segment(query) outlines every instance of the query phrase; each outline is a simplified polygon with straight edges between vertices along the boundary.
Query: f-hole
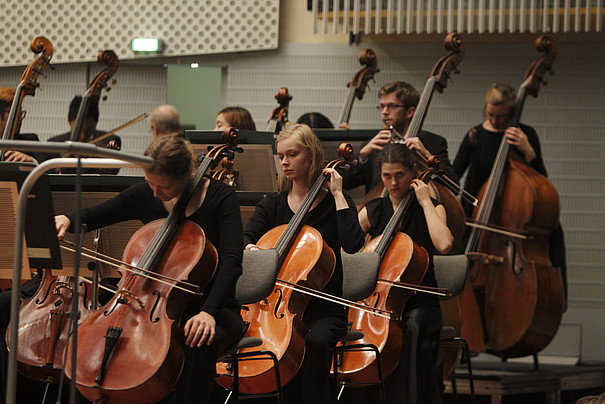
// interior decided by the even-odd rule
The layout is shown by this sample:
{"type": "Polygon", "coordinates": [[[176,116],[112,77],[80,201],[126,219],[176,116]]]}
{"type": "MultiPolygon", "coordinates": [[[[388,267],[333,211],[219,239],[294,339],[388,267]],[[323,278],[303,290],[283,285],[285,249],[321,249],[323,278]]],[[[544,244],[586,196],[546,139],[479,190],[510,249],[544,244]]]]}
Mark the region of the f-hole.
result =
{"type": "Polygon", "coordinates": [[[46,300],[52,288],[56,281],[56,279],[52,281],[44,296],[42,300],[38,299],[36,299],[35,303],[39,305],[43,304],[46,300]]]}
{"type": "Polygon", "coordinates": [[[156,323],[161,319],[158,317],[157,316],[154,320],[153,316],[157,306],[158,306],[160,298],[160,292],[156,290],[152,294],[157,297],[156,298],[152,309],[150,315],[150,320],[152,323],[156,323]]]}
{"type": "Polygon", "coordinates": [[[279,296],[274,309],[274,316],[278,319],[282,319],[284,316],[284,314],[278,315],[278,313],[277,312],[279,307],[282,300],[283,294],[281,289],[279,288],[274,291],[274,293],[279,293],[279,296]]]}

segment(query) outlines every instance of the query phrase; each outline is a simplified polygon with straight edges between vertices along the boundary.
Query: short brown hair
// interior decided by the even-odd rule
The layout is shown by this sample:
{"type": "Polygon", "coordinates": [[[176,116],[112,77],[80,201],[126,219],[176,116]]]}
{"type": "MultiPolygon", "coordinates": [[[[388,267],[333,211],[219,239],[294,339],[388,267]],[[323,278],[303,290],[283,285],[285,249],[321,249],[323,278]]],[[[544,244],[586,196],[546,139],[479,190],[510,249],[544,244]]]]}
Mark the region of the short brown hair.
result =
{"type": "Polygon", "coordinates": [[[153,165],[144,171],[152,174],[165,176],[174,179],[181,179],[192,174],[194,165],[193,154],[189,142],[179,137],[171,136],[163,136],[154,139],[144,152],[145,156],[153,157],[154,161],[153,165]]]}
{"type": "Polygon", "coordinates": [[[386,84],[380,89],[378,93],[378,97],[380,98],[388,94],[394,93],[399,101],[408,108],[417,106],[420,98],[419,92],[410,84],[406,82],[402,81],[395,81],[386,84]]]}

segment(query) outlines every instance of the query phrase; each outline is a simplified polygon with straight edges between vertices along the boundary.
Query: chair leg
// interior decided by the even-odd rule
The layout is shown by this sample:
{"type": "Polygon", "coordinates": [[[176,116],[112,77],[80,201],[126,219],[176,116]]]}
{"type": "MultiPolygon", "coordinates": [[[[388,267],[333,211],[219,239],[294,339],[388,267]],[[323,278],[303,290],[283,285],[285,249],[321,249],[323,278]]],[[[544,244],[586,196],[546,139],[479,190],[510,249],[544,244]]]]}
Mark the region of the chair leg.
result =
{"type": "MultiPolygon", "coordinates": [[[[469,380],[470,398],[472,404],[476,404],[476,401],[472,371],[470,352],[467,341],[460,337],[455,337],[446,339],[440,341],[443,342],[454,342],[460,344],[462,347],[462,356],[463,360],[466,360],[467,366],[467,372],[469,380]]],[[[452,388],[452,394],[454,402],[458,403],[459,401],[457,389],[457,376],[454,369],[454,373],[449,376],[452,388]]]]}
{"type": "MultiPolygon", "coordinates": [[[[283,404],[283,392],[281,384],[281,378],[279,368],[279,361],[276,355],[270,351],[257,351],[253,352],[234,354],[232,358],[233,374],[234,381],[231,390],[225,402],[227,404],[231,396],[233,395],[235,404],[239,404],[243,400],[254,398],[256,395],[251,395],[243,397],[240,397],[239,388],[239,359],[246,360],[246,358],[265,355],[269,357],[273,362],[273,367],[275,379],[276,391],[274,395],[277,399],[277,404],[283,404]]],[[[267,394],[262,394],[261,397],[267,397],[267,394]]]]}

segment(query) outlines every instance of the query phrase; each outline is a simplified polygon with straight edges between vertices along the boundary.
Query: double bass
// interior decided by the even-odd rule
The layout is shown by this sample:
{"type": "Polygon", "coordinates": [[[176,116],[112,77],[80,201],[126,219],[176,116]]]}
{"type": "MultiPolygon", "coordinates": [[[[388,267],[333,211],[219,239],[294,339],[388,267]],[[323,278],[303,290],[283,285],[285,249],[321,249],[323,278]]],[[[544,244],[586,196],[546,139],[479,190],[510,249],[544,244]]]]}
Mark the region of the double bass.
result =
{"type": "MultiPolygon", "coordinates": [[[[40,54],[34,61],[29,64],[23,73],[19,84],[16,89],[7,121],[2,138],[4,140],[13,140],[20,126],[19,124],[21,108],[23,100],[26,95],[34,96],[36,88],[40,86],[37,81],[38,77],[46,66],[50,63],[54,52],[53,46],[49,40],[41,35],[32,40],[30,44],[30,50],[36,54],[40,54]]],[[[5,149],[0,152],[0,161],[5,161],[5,149]]]]}
{"type": "MultiPolygon", "coordinates": [[[[29,64],[23,73],[19,84],[16,89],[2,137],[2,140],[13,140],[19,128],[20,113],[23,100],[26,95],[34,96],[36,88],[39,87],[38,77],[46,66],[50,63],[53,55],[54,49],[50,41],[42,35],[33,39],[30,45],[30,50],[36,54],[40,54],[34,61],[29,64]]],[[[11,281],[7,279],[0,279],[0,289],[4,290],[11,287],[11,281]]],[[[4,161],[6,150],[0,150],[0,161],[4,161]]]]}
{"type": "Polygon", "coordinates": [[[101,93],[103,89],[107,88],[109,79],[115,74],[119,66],[119,61],[117,56],[113,50],[105,50],[100,52],[97,59],[98,63],[106,65],[107,67],[97,74],[90,83],[80,105],[73,129],[69,140],[73,142],[78,141],[87,113],[88,108],[90,103],[98,103],[101,97],[101,93]]]}
{"type": "MultiPolygon", "coordinates": [[[[450,53],[436,62],[426,83],[415,111],[405,135],[400,134],[390,125],[392,142],[402,142],[407,139],[419,136],[433,95],[435,91],[442,93],[447,86],[447,82],[453,74],[458,72],[458,66],[464,57],[464,45],[461,37],[456,33],[449,33],[444,40],[444,47],[450,53]]],[[[465,216],[461,203],[452,191],[457,193],[461,188],[441,171],[441,175],[435,177],[430,183],[434,193],[434,197],[442,203],[446,210],[448,227],[454,237],[454,246],[458,245],[464,237],[465,216]]],[[[366,201],[379,197],[383,191],[382,183],[380,182],[366,194],[366,201]]],[[[422,170],[428,169],[427,160],[422,154],[416,153],[418,166],[422,170]]],[[[439,156],[443,158],[448,156],[439,156]]]]}
{"type": "Polygon", "coordinates": [[[278,133],[282,130],[289,124],[288,115],[289,102],[293,97],[289,93],[287,87],[281,87],[277,94],[275,94],[275,98],[278,102],[279,106],[275,108],[272,112],[268,122],[267,132],[278,133]]]}
{"type": "MultiPolygon", "coordinates": [[[[474,260],[467,285],[462,293],[463,303],[463,336],[473,351],[493,353],[505,357],[519,357],[535,354],[548,345],[554,336],[560,324],[564,306],[564,291],[562,275],[559,268],[552,266],[549,256],[549,236],[558,225],[560,209],[559,195],[550,181],[527,165],[503,137],[489,177],[479,195],[480,203],[474,214],[475,222],[487,224],[506,230],[497,232],[473,227],[465,252],[474,260]]],[[[556,53],[556,45],[553,39],[547,36],[540,36],[536,41],[536,49],[544,54],[530,66],[518,91],[512,118],[508,125],[518,127],[524,103],[528,95],[536,97],[545,74],[551,70],[556,53]]]]}
{"type": "Polygon", "coordinates": [[[368,48],[361,51],[359,58],[360,64],[366,66],[356,72],[352,79],[348,84],[349,89],[339,121],[340,124],[348,124],[350,117],[353,104],[356,98],[360,100],[363,98],[369,81],[373,79],[376,73],[380,72],[377,65],[377,58],[375,52],[371,49],[368,48]]]}
{"type": "Polygon", "coordinates": [[[120,270],[123,275],[115,296],[100,310],[91,313],[77,331],[77,370],[70,364],[74,353],[70,345],[67,351],[66,373],[76,384],[80,392],[90,401],[107,400],[114,402],[143,403],[156,402],[169,393],[178,380],[184,362],[183,349],[184,340],[178,321],[185,307],[212,280],[218,261],[218,251],[205,236],[201,227],[185,218],[187,206],[210,166],[215,164],[236,145],[237,139],[232,132],[225,132],[224,137],[229,144],[214,147],[203,159],[192,180],[166,219],[159,219],[146,224],[133,235],[125,249],[120,270]]]}

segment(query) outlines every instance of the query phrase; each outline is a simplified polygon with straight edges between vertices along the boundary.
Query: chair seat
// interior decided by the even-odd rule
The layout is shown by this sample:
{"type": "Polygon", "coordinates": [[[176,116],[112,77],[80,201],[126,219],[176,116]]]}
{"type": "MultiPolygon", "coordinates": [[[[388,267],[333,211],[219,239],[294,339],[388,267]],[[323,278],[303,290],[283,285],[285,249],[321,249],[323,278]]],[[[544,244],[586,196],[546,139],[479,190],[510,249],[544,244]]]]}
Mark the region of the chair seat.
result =
{"type": "Polygon", "coordinates": [[[262,345],[263,342],[261,338],[255,337],[243,337],[239,342],[237,348],[239,350],[241,349],[254,347],[262,345]]]}
{"type": "Polygon", "coordinates": [[[459,337],[458,333],[454,327],[450,326],[443,326],[441,330],[440,337],[441,340],[451,339],[457,337],[459,337]]]}
{"type": "Polygon", "coordinates": [[[365,334],[361,331],[355,330],[348,330],[346,334],[340,339],[340,342],[348,342],[358,340],[363,338],[365,334]]]}

